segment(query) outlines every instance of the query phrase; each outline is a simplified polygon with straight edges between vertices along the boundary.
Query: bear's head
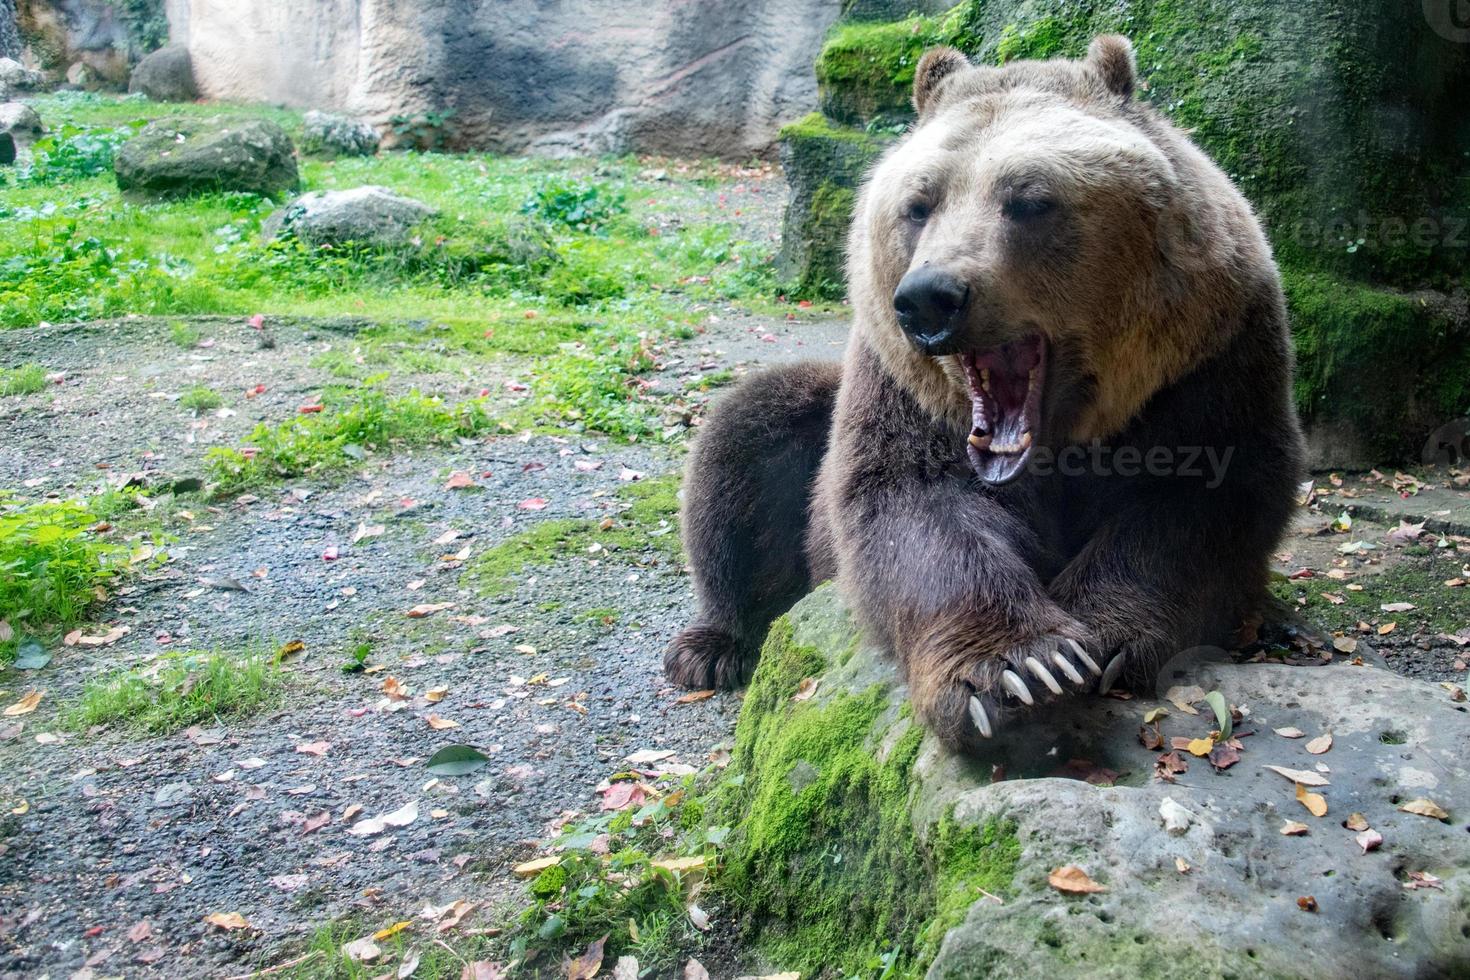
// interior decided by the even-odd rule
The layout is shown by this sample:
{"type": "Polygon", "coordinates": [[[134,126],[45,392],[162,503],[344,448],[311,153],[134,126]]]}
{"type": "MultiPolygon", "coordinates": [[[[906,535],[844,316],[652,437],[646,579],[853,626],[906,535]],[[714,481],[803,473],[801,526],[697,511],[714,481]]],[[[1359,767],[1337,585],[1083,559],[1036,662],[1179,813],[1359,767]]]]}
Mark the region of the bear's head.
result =
{"type": "Polygon", "coordinates": [[[860,195],[849,245],[849,278],[858,329],[893,374],[934,414],[969,429],[969,459],[982,480],[1001,484],[1021,474],[1034,448],[1110,437],[1124,428],[1151,396],[1222,346],[1239,325],[1228,315],[1271,267],[1268,247],[1245,201],[1221,172],[1176,129],[1132,96],[1137,85],[1133,50],[1125,38],[1104,35],[1093,42],[1086,59],[976,66],[952,48],[931,49],[918,65],[913,89],[917,123],[877,166],[860,195]]]}

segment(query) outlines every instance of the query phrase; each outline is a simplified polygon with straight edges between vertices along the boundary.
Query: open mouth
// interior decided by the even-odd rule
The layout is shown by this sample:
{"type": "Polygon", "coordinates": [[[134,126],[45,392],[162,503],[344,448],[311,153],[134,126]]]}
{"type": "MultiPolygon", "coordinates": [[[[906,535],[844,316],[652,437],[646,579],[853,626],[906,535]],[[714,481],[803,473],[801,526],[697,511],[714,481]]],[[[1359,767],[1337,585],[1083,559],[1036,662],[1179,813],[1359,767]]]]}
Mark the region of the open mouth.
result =
{"type": "Polygon", "coordinates": [[[968,455],[977,474],[988,484],[1004,484],[1019,476],[1030,457],[1039,431],[1042,397],[1046,368],[1046,345],[1042,336],[1036,335],[988,351],[958,355],[967,377],[973,412],[973,428],[968,440],[968,455]]]}

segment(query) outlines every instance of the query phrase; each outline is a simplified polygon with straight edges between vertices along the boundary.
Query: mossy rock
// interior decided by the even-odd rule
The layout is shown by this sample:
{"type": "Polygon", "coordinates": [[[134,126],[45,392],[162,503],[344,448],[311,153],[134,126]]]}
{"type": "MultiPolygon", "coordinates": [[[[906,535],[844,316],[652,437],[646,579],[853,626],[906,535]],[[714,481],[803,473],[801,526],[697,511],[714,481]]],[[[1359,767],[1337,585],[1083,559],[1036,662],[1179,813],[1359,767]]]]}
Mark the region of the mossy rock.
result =
{"type": "Polygon", "coordinates": [[[117,151],[114,167],[118,188],[131,198],[168,199],[222,191],[246,192],[277,198],[300,188],[292,140],[279,125],[269,120],[220,117],[207,119],[169,118],[152,121],[117,151]]]}
{"type": "Polygon", "coordinates": [[[1418,459],[1427,438],[1441,426],[1470,410],[1470,321],[1463,293],[1454,301],[1434,292],[1406,293],[1356,284],[1325,274],[1282,269],[1297,356],[1296,402],[1308,432],[1313,468],[1364,469],[1388,460],[1418,459]]]}
{"type": "Polygon", "coordinates": [[[815,65],[821,113],[841,124],[864,126],[868,124],[891,125],[906,122],[913,114],[910,100],[915,68],[924,51],[936,45],[956,43],[964,9],[958,7],[956,16],[942,17],[918,15],[891,22],[859,22],[840,24],[831,33],[815,65]]]}
{"type": "MultiPolygon", "coordinates": [[[[1279,834],[1283,818],[1312,820],[1295,800],[1292,783],[1262,768],[1268,763],[1308,769],[1314,760],[1298,742],[1248,740],[1240,763],[1222,774],[1198,758],[1170,784],[1152,778],[1157,756],[1137,738],[1143,714],[1169,703],[1146,689],[1126,703],[1088,695],[1025,720],[1011,715],[978,756],[956,756],[913,724],[904,686],[890,660],[864,645],[835,590],[827,585],[774,624],[743,705],[728,773],[705,803],[708,820],[733,827],[715,885],[741,923],[740,947],[750,950],[759,974],[793,970],[812,977],[1276,977],[1316,975],[1451,976],[1469,970],[1470,870],[1465,861],[1463,807],[1470,806],[1470,775],[1460,741],[1463,714],[1436,686],[1369,666],[1296,667],[1234,663],[1226,655],[1175,658],[1169,682],[1221,691],[1230,704],[1250,705],[1253,727],[1335,732],[1330,795],[1334,813],[1363,812],[1391,844],[1367,857],[1330,817],[1301,838],[1279,834]],[[1077,863],[1104,891],[1072,895],[1049,885],[1052,870],[1077,863]],[[1400,812],[1396,801],[1427,794],[1451,812],[1443,822],[1400,812]],[[1428,870],[1443,880],[1440,891],[1407,892],[1399,877],[1405,869],[1428,870]],[[1166,797],[1190,814],[1182,833],[1166,833],[1159,812],[1166,797]],[[1311,893],[1320,905],[1314,916],[1300,911],[1296,898],[1311,893]],[[1387,745],[1378,734],[1391,728],[1404,738],[1387,745]]],[[[1171,708],[1162,722],[1164,737],[1205,735],[1214,721],[1171,708]]]]}
{"type": "Polygon", "coordinates": [[[782,247],[777,259],[778,272],[797,298],[836,299],[845,295],[845,243],[859,184],[890,140],[858,129],[834,126],[818,113],[814,113],[782,129],[780,136],[780,156],[790,189],[783,221],[782,247]]]}

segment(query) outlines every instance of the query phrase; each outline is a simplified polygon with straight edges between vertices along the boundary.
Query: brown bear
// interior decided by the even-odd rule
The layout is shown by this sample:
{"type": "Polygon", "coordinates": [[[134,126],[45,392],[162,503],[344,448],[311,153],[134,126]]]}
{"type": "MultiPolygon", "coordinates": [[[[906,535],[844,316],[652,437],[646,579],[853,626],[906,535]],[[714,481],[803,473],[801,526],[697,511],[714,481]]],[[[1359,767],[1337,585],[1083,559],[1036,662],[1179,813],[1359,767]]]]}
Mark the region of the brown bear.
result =
{"type": "Polygon", "coordinates": [[[843,365],[803,364],[752,377],[724,398],[696,441],[686,476],[683,529],[699,606],[697,618],[668,647],[665,673],[681,685],[734,687],[749,677],[769,623],[818,581],[834,577],[870,639],[896,655],[921,721],[956,748],[990,736],[1010,715],[1117,682],[1147,683],[1170,655],[1194,645],[1227,643],[1243,615],[1264,596],[1269,558],[1290,518],[1303,464],[1302,438],[1291,400],[1292,355],[1279,279],[1267,241],[1248,203],[1222,172],[1174,126],[1135,97],[1135,57],[1127,39],[1103,35],[1083,59],[976,66],[954,49],[933,49],[919,62],[914,87],[915,124],[876,166],[859,197],[849,243],[848,274],[854,322],[843,365]]]}

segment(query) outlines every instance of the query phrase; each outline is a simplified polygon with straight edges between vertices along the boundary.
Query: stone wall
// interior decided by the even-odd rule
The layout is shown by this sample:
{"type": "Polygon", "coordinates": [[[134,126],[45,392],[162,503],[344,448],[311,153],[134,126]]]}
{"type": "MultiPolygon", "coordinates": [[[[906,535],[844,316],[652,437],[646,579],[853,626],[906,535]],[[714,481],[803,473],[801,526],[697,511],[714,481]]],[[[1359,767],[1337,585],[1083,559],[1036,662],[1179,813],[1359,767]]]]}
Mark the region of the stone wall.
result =
{"type": "Polygon", "coordinates": [[[212,0],[168,0],[173,39],[190,48],[200,89],[206,97],[280,102],[299,106],[341,108],[385,125],[392,117],[452,113],[447,128],[451,145],[552,153],[651,151],[740,157],[765,150],[774,141],[778,127],[815,107],[816,87],[809,68],[841,6],[840,0],[429,0],[408,4],[385,0],[279,0],[225,4],[212,0]]]}
{"type": "Polygon", "coordinates": [[[52,82],[91,88],[125,89],[131,66],[146,53],[160,46],[168,38],[163,0],[0,0],[0,49],[5,45],[7,8],[14,10],[21,61],[44,71],[52,82]]]}

